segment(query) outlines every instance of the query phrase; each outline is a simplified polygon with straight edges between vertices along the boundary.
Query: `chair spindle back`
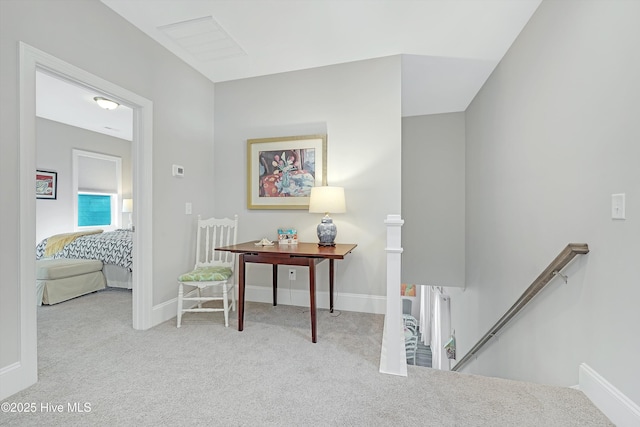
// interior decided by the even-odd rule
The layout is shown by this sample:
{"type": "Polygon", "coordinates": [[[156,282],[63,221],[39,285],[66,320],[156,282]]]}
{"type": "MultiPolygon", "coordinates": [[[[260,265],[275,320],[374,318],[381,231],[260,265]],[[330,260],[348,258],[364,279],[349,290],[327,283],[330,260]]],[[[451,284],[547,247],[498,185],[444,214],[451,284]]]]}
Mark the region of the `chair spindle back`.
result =
{"type": "Polygon", "coordinates": [[[216,251],[214,248],[224,246],[233,245],[237,243],[237,235],[238,217],[236,214],[232,220],[227,218],[221,219],[211,218],[202,220],[198,216],[198,227],[196,243],[196,268],[199,266],[222,265],[226,265],[233,268],[234,260],[234,254],[226,251],[216,251]]]}

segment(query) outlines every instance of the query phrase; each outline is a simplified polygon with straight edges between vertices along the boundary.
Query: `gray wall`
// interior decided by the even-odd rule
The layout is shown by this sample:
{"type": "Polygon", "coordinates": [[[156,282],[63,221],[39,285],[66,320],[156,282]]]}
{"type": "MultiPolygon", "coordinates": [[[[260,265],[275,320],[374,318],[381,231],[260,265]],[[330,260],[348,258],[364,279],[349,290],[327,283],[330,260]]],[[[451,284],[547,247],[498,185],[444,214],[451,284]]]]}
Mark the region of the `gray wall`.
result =
{"type": "Polygon", "coordinates": [[[38,168],[57,172],[57,183],[58,191],[56,200],[38,199],[36,203],[36,242],[54,234],[70,232],[74,230],[73,197],[75,196],[72,180],[72,150],[76,149],[119,157],[122,161],[122,192],[125,197],[132,195],[131,143],[128,141],[38,117],[36,124],[36,164],[38,168]]]}
{"type": "Polygon", "coordinates": [[[18,41],[21,41],[153,101],[153,248],[144,248],[153,251],[153,301],[156,305],[176,297],[175,277],[192,264],[192,237],[195,213],[212,214],[214,202],[210,184],[213,180],[212,158],[213,154],[213,84],[97,0],[20,1],[4,0],[0,2],[0,135],[0,184],[3,196],[0,206],[0,249],[1,253],[0,310],[2,317],[0,324],[0,369],[18,361],[20,320],[19,288],[33,285],[19,282],[20,219],[18,212],[19,147],[18,106],[18,41]],[[182,180],[171,177],[172,163],[182,164],[187,172],[182,180]],[[193,216],[184,215],[185,201],[193,202],[193,216]]]}
{"type": "MultiPolygon", "coordinates": [[[[382,296],[386,295],[385,241],[386,231],[384,223],[387,213],[400,213],[400,172],[401,132],[400,56],[391,57],[216,84],[215,104],[215,195],[226,202],[216,204],[216,215],[230,215],[237,211],[241,215],[240,239],[274,238],[277,228],[283,226],[297,227],[300,241],[317,241],[316,228],[322,216],[303,210],[246,210],[246,139],[324,133],[328,134],[327,184],[345,187],[347,213],[332,215],[338,229],[337,242],[358,243],[356,250],[344,260],[336,263],[337,291],[367,296],[371,295],[382,296]]],[[[248,285],[270,286],[269,266],[250,266],[247,276],[248,285]]],[[[291,288],[308,291],[308,277],[306,273],[299,272],[291,288]]],[[[326,266],[318,267],[318,285],[321,292],[328,290],[326,266]]],[[[373,306],[363,306],[362,310],[373,310],[373,306]]],[[[344,298],[338,298],[337,305],[343,304],[344,298]]]]}
{"type": "MultiPolygon", "coordinates": [[[[452,313],[461,355],[485,332],[568,242],[589,242],[592,252],[569,267],[569,285],[555,283],[470,366],[473,372],[562,385],[576,385],[578,363],[586,362],[634,401],[640,403],[640,367],[635,363],[640,347],[635,328],[640,322],[639,251],[634,239],[638,237],[640,132],[634,123],[640,115],[638,76],[640,72],[640,35],[636,17],[640,15],[640,2],[608,2],[546,1],[467,111],[466,195],[466,291],[453,291],[452,313]],[[627,221],[610,220],[610,194],[627,192],[627,221]]],[[[282,224],[296,223],[304,239],[313,239],[315,216],[301,212],[245,211],[245,139],[326,131],[329,136],[329,184],[346,186],[348,213],[335,217],[341,238],[355,241],[361,245],[337,280],[351,292],[384,295],[384,216],[400,210],[400,63],[393,58],[299,72],[216,85],[216,151],[213,147],[213,85],[96,0],[21,1],[0,0],[0,180],[4,199],[0,205],[0,314],[0,369],[18,360],[19,298],[19,245],[18,185],[19,167],[17,44],[20,40],[154,101],[154,225],[154,304],[175,297],[174,277],[190,263],[192,217],[183,215],[185,201],[193,202],[194,214],[230,214],[238,211],[242,214],[241,238],[258,238],[282,224]],[[185,165],[186,173],[182,181],[171,177],[171,163],[185,165]]]]}
{"type": "Polygon", "coordinates": [[[640,366],[637,362],[639,353],[640,297],[640,166],[640,129],[637,123],[640,116],[640,1],[544,1],[467,111],[466,195],[467,217],[466,267],[467,291],[452,293],[452,327],[456,330],[460,357],[479,339],[569,242],[588,243],[591,251],[568,267],[569,283],[557,279],[470,365],[469,372],[568,386],[578,384],[578,365],[585,362],[636,403],[640,403],[640,366]],[[627,221],[611,220],[611,197],[612,193],[627,193],[627,221]]]}
{"type": "Polygon", "coordinates": [[[463,112],[402,118],[402,216],[405,222],[402,228],[402,282],[425,285],[464,287],[465,281],[465,117],[463,112]]]}

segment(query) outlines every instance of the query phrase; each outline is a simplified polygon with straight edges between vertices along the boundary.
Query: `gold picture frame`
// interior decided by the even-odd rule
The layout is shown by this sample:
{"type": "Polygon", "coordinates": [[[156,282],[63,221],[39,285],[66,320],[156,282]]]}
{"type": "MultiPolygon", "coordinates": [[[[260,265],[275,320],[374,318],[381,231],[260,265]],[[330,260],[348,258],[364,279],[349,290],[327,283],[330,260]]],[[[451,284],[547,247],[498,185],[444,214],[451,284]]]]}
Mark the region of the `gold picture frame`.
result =
{"type": "Polygon", "coordinates": [[[309,195],[312,187],[326,185],[326,179],[327,135],[307,135],[253,139],[247,140],[247,209],[308,209],[309,203],[309,195]]]}

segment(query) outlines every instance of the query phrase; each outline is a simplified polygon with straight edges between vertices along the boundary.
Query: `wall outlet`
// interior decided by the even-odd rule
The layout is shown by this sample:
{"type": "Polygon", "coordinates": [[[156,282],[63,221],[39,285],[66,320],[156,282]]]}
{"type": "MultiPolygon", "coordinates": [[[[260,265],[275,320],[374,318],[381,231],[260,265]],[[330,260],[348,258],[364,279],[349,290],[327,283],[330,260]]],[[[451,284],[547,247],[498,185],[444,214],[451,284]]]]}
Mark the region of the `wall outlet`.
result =
{"type": "Polygon", "coordinates": [[[296,270],[294,269],[289,269],[289,280],[295,281],[296,279],[296,270]]]}
{"type": "Polygon", "coordinates": [[[180,177],[180,178],[184,177],[184,167],[180,165],[174,165],[176,164],[172,165],[172,175],[175,177],[180,177]]]}

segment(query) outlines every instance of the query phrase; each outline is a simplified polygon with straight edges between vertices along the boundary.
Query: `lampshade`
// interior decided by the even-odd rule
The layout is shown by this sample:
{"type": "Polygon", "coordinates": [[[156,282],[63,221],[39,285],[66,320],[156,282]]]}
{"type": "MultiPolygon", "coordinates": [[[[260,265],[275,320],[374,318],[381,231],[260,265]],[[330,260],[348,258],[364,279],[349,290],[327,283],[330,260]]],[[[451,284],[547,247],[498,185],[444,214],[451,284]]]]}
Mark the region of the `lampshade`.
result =
{"type": "Polygon", "coordinates": [[[344,192],[344,188],[340,187],[321,186],[319,187],[313,187],[311,190],[309,208],[309,213],[342,213],[346,212],[346,206],[344,192]]]}
{"type": "Polygon", "coordinates": [[[116,109],[119,105],[120,104],[112,100],[102,97],[94,97],[93,99],[95,100],[100,107],[109,110],[116,109]]]}
{"type": "Polygon", "coordinates": [[[123,199],[123,203],[122,210],[123,213],[129,213],[133,212],[133,199],[123,199]]]}

